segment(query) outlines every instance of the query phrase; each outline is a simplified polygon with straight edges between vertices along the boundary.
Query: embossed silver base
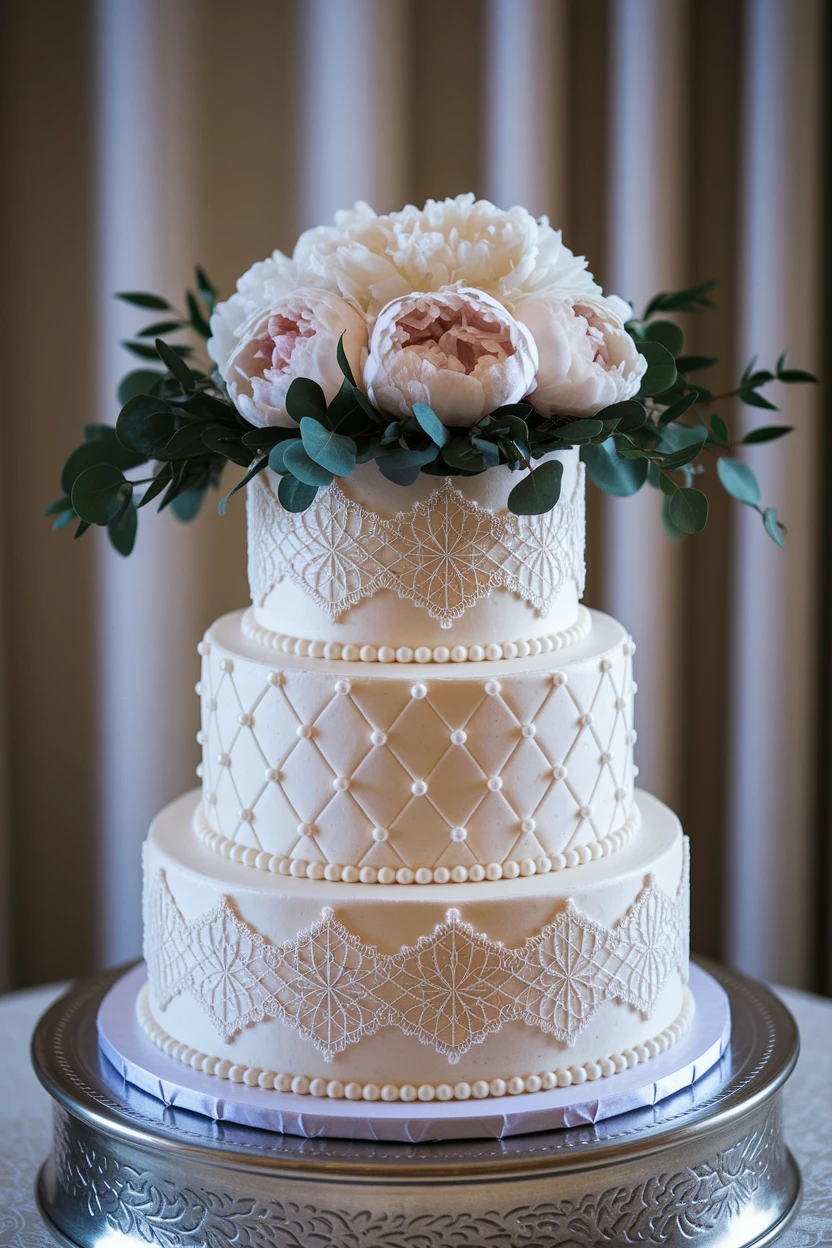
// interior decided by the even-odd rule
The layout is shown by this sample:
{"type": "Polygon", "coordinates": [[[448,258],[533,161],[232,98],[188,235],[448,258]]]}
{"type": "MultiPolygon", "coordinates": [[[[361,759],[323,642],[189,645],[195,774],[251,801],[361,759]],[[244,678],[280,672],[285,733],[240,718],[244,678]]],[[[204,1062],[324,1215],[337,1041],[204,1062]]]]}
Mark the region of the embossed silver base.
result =
{"type": "Polygon", "coordinates": [[[414,1145],[285,1136],[214,1121],[165,1105],[127,1084],[117,1095],[104,1077],[96,1037],[96,1010],[120,972],[100,976],[72,988],[41,1020],[33,1041],[34,1068],[56,1102],[53,1149],[40,1174],[37,1198],[57,1242],[77,1248],[95,1245],[146,1244],[177,1248],[426,1248],[581,1248],[609,1244],[750,1246],[772,1243],[796,1211],[801,1180],[782,1133],[782,1088],[797,1059],[797,1027],[786,1009],[763,985],[721,968],[708,966],[731,997],[732,1043],[722,1060],[697,1085],[658,1104],[589,1126],[502,1139],[414,1145]]]}

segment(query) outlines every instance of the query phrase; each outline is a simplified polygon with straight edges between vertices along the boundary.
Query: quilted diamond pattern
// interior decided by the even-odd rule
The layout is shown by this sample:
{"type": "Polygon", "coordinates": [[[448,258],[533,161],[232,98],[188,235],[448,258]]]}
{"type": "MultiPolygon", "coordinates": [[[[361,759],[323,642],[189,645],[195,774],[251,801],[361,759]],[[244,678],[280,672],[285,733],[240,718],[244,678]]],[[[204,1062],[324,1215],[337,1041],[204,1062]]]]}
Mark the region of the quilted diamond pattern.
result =
{"type": "Polygon", "coordinates": [[[210,633],[201,683],[204,815],[209,825],[230,841],[309,862],[416,868],[497,863],[559,855],[609,835],[629,818],[633,796],[631,646],[622,640],[605,653],[569,661],[569,655],[560,656],[560,667],[488,665],[497,675],[457,675],[439,668],[422,681],[401,668],[393,674],[344,677],[328,665],[272,669],[210,643],[210,633]]]}

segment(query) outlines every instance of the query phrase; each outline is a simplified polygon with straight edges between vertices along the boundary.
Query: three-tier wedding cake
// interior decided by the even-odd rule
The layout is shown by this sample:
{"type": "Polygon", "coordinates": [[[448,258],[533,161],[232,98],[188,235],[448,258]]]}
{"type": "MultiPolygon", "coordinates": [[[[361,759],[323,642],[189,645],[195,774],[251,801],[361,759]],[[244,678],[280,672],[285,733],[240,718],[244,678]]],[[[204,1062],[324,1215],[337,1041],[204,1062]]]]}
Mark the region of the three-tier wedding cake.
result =
{"type": "Polygon", "coordinates": [[[269,471],[248,486],[250,609],[218,619],[201,641],[202,793],[184,797],[159,814],[145,846],[145,949],[149,980],[137,1007],[145,1030],[165,1051],[198,1070],[238,1083],[321,1097],[373,1100],[461,1100],[559,1087],[612,1075],[666,1050],[689,1024],[687,849],[678,820],[663,804],[634,788],[632,640],[616,620],[580,606],[584,577],[584,474],[576,449],[556,453],[564,466],[560,501],[544,515],[516,516],[505,507],[514,476],[505,466],[476,477],[440,480],[423,474],[407,489],[384,481],[371,463],[322,490],[305,513],[284,511],[269,471]]]}

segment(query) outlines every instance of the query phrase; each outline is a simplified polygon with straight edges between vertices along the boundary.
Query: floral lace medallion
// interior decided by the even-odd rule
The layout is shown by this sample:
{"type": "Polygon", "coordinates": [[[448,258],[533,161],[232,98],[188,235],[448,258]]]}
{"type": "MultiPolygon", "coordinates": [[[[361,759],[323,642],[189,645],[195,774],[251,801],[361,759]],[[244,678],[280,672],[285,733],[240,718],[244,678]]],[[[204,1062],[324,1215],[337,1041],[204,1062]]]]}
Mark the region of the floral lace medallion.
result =
{"type": "Polygon", "coordinates": [[[576,1039],[604,1001],[619,1001],[649,1014],[673,969],[687,979],[687,847],[683,875],[675,898],[660,888],[652,876],[628,912],[609,929],[583,914],[571,900],[555,919],[516,950],[477,932],[452,908],[432,932],[394,954],[383,954],[351,932],[325,906],[317,923],[284,944],[271,944],[238,916],[229,897],[191,922],[184,921],[162,870],[149,882],[145,894],[145,947],[150,983],[161,1010],[180,993],[190,993],[227,1043],[247,1025],[274,1016],[313,1043],[327,1059],[387,1024],[396,1027],[454,1061],[509,1021],[520,1020],[568,1044],[576,1039]]]}
{"type": "Polygon", "coordinates": [[[516,593],[542,613],[548,612],[558,590],[567,580],[575,580],[580,595],[584,587],[584,473],[582,464],[571,498],[564,498],[548,513],[530,516],[495,513],[466,498],[449,477],[426,501],[415,503],[411,509],[387,520],[347,498],[337,484],[320,491],[307,512],[289,513],[282,508],[265,476],[257,477],[249,487],[249,578],[253,602],[259,606],[285,577],[300,587],[334,620],[359,601],[386,587],[424,609],[445,628],[496,587],[516,593]]]}

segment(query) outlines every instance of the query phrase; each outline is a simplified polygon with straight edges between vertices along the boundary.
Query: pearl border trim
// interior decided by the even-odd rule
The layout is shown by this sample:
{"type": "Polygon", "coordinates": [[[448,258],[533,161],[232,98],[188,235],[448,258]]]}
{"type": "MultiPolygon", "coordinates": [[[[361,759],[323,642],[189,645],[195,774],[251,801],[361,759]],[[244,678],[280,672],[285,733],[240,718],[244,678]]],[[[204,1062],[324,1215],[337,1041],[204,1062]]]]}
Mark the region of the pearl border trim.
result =
{"type": "Polygon", "coordinates": [[[599,1060],[540,1073],[466,1082],[412,1085],[347,1082],[271,1071],[214,1057],[176,1040],[155,1021],[149,1008],[148,987],[145,983],[137,997],[137,1018],[146,1035],[162,1052],[197,1071],[240,1085],[322,1098],[351,1100],[420,1102],[480,1099],[562,1088],[606,1078],[642,1063],[672,1047],[687,1031],[694,1017],[695,1003],[689,988],[684,989],[682,1008],[676,1020],[651,1039],[599,1060]]]}
{"type": "Polygon", "coordinates": [[[491,881],[544,874],[580,865],[609,856],[629,843],[640,825],[640,814],[636,806],[622,827],[599,839],[551,857],[527,858],[520,861],[509,859],[501,863],[430,867],[375,867],[350,864],[312,862],[276,855],[233,841],[211,828],[200,804],[195,814],[194,831],[200,841],[219,856],[245,866],[277,875],[333,882],[376,884],[440,884],[491,881]]]}
{"type": "Polygon", "coordinates": [[[564,649],[589,634],[591,627],[591,617],[587,608],[580,606],[576,624],[559,632],[523,640],[472,646],[398,647],[383,645],[314,641],[276,632],[261,626],[256,622],[252,608],[246,609],[241,622],[241,630],[248,639],[280,653],[320,659],[389,664],[396,663],[453,663],[507,660],[551,653],[564,649]]]}

